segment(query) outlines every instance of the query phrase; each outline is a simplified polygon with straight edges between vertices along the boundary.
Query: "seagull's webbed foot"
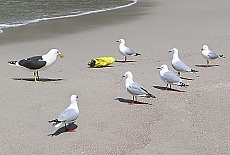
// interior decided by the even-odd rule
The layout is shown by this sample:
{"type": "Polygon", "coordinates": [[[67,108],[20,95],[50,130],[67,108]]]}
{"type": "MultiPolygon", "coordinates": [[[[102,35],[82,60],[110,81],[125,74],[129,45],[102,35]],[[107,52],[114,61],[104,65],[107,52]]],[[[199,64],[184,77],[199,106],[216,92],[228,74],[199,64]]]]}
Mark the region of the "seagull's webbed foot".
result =
{"type": "Polygon", "coordinates": [[[69,129],[68,128],[67,132],[77,132],[75,130],[69,129]]]}
{"type": "Polygon", "coordinates": [[[168,90],[168,85],[167,83],[165,89],[162,89],[166,91],[168,90]]]}
{"type": "Polygon", "coordinates": [[[75,130],[73,129],[71,129],[71,124],[69,124],[69,130],[66,125],[65,123],[65,126],[66,132],[75,132],[75,130]]]}
{"type": "Polygon", "coordinates": [[[134,105],[132,104],[137,103],[137,97],[133,96],[133,99],[131,103],[128,104],[130,105],[134,105]]]}
{"type": "Polygon", "coordinates": [[[133,105],[135,101],[133,99],[131,103],[129,103],[129,105],[133,105]]]}

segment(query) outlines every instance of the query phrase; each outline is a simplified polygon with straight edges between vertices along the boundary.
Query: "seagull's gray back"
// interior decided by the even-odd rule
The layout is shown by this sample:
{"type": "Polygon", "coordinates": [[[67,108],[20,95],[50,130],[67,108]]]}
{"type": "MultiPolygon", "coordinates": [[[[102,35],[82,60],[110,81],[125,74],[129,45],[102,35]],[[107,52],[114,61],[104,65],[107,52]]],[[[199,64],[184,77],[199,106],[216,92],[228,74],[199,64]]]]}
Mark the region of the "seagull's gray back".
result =
{"type": "Polygon", "coordinates": [[[135,83],[130,84],[127,88],[127,89],[131,94],[136,95],[144,95],[149,93],[147,92],[145,92],[147,91],[143,89],[142,86],[137,83],[133,82],[135,83]]]}
{"type": "Polygon", "coordinates": [[[217,53],[211,52],[213,53],[209,53],[208,56],[210,59],[214,59],[219,58],[219,55],[215,54],[217,53]]]}
{"type": "Polygon", "coordinates": [[[184,70],[184,72],[188,72],[191,71],[191,68],[186,65],[181,61],[177,61],[173,63],[172,64],[172,65],[175,70],[183,72],[184,70]]]}
{"type": "Polygon", "coordinates": [[[163,76],[160,77],[165,81],[169,83],[177,83],[182,81],[181,78],[180,78],[175,74],[171,71],[168,71],[164,73],[163,76]]]}
{"type": "Polygon", "coordinates": [[[28,58],[19,60],[18,63],[19,65],[26,68],[27,69],[36,70],[40,69],[46,65],[47,63],[47,62],[43,60],[42,56],[35,56],[28,58]]]}
{"type": "Polygon", "coordinates": [[[135,54],[135,52],[129,48],[128,47],[125,51],[125,52],[127,55],[131,55],[135,54]]]}
{"type": "Polygon", "coordinates": [[[76,120],[78,116],[79,113],[75,110],[73,109],[66,109],[59,115],[58,120],[59,121],[67,122],[76,120]]]}

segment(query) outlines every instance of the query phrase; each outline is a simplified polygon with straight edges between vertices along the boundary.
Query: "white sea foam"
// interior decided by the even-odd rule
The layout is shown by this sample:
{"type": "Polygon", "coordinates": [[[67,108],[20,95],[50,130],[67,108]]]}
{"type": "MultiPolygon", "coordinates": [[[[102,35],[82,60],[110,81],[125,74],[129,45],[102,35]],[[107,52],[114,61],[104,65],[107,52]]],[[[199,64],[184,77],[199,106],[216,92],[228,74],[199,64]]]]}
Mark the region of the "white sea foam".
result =
{"type": "Polygon", "coordinates": [[[52,17],[37,19],[25,21],[22,22],[17,24],[0,24],[0,33],[3,33],[3,29],[6,28],[22,26],[33,23],[41,22],[42,21],[51,20],[67,18],[75,17],[84,15],[88,15],[90,14],[103,12],[108,11],[119,9],[131,6],[137,3],[140,0],[133,0],[133,2],[126,5],[116,7],[112,7],[104,9],[91,11],[80,13],[73,14],[74,12],[69,13],[72,15],[59,16],[57,17],[52,17]]]}

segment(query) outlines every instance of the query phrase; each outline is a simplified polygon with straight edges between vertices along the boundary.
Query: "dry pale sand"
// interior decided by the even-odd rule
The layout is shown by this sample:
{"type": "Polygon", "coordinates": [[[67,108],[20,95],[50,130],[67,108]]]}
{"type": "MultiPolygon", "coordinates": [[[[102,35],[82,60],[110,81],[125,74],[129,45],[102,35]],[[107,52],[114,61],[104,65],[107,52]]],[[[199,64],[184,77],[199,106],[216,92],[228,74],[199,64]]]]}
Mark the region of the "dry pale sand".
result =
{"type": "Polygon", "coordinates": [[[16,28],[5,29],[3,34],[0,34],[1,98],[0,154],[133,154],[188,155],[205,155],[230,154],[230,119],[229,91],[230,81],[228,68],[230,55],[230,33],[229,10],[230,4],[229,0],[192,0],[144,0],[129,8],[69,19],[57,20],[38,23],[16,28]],[[20,68],[9,66],[6,61],[14,60],[34,55],[46,53],[49,49],[56,47],[66,56],[49,69],[40,73],[41,78],[65,79],[57,82],[43,82],[37,83],[29,81],[16,81],[11,78],[32,78],[33,74],[20,68]],[[159,71],[155,69],[163,64],[167,64],[172,71],[170,63],[172,55],[166,52],[176,46],[180,51],[180,58],[190,66],[200,71],[199,74],[182,74],[182,76],[191,78],[195,80],[185,82],[191,85],[187,88],[181,88],[174,85],[173,88],[181,91],[163,91],[157,88],[165,86],[159,77],[159,71]],[[61,111],[69,105],[70,94],[77,94],[80,112],[80,116],[76,123],[76,133],[63,132],[63,128],[55,130],[47,121],[58,116],[61,111]],[[124,59],[118,52],[118,45],[115,41],[120,38],[125,38],[128,46],[141,53],[140,57],[132,57],[128,60],[138,60],[129,64],[115,63],[111,67],[96,69],[88,68],[87,64],[90,59],[102,56],[112,56],[119,60],[124,59]],[[125,91],[124,80],[120,77],[128,70],[133,72],[134,80],[158,97],[155,99],[138,99],[147,104],[140,104],[130,105],[126,102],[131,100],[131,95],[125,91]],[[219,59],[211,63],[220,65],[218,67],[200,68],[193,66],[197,64],[205,64],[205,60],[202,58],[200,49],[204,44],[208,44],[212,50],[225,55],[227,59],[219,59]]]}

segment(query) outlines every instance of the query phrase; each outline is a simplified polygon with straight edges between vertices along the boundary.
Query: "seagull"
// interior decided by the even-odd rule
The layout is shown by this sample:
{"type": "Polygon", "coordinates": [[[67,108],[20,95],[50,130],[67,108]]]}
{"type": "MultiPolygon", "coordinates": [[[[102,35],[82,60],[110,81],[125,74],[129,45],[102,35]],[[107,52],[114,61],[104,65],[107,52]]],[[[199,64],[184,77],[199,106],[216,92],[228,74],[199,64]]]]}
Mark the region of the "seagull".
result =
{"type": "Polygon", "coordinates": [[[139,84],[135,82],[133,82],[133,76],[131,72],[129,71],[128,71],[121,77],[125,77],[126,78],[125,83],[126,90],[131,94],[133,95],[133,99],[131,103],[132,104],[134,104],[134,100],[138,101],[137,100],[137,96],[142,97],[144,97],[151,98],[149,97],[156,98],[155,96],[151,94],[146,90],[139,84]]]}
{"type": "Polygon", "coordinates": [[[127,56],[137,56],[142,54],[138,53],[137,53],[131,49],[125,46],[125,40],[123,39],[119,39],[117,42],[121,43],[119,45],[119,50],[120,54],[124,56],[124,64],[126,62],[127,58],[127,56]]]}
{"type": "Polygon", "coordinates": [[[194,73],[199,71],[192,69],[185,64],[179,59],[178,54],[179,52],[177,48],[173,48],[173,49],[168,52],[172,52],[173,54],[172,62],[171,63],[173,68],[177,71],[178,71],[178,76],[180,76],[180,72],[189,72],[194,73]]]}
{"type": "Polygon", "coordinates": [[[65,124],[65,127],[66,131],[70,132],[74,132],[76,130],[71,130],[71,126],[68,130],[66,124],[70,124],[74,122],[75,122],[78,117],[79,113],[79,111],[76,99],[79,97],[75,95],[72,95],[70,99],[71,102],[68,108],[67,108],[59,115],[57,119],[50,120],[49,123],[53,123],[51,124],[56,128],[60,127],[63,124],[65,124]]]}
{"type": "Polygon", "coordinates": [[[203,58],[207,60],[207,65],[205,66],[207,69],[210,60],[213,60],[217,58],[226,58],[222,55],[218,55],[212,51],[210,50],[209,49],[207,45],[204,45],[202,49],[200,50],[202,50],[202,54],[203,58]]]}
{"type": "Polygon", "coordinates": [[[51,49],[47,54],[40,56],[35,56],[24,59],[23,59],[16,61],[8,61],[9,65],[22,67],[23,68],[28,70],[34,72],[34,78],[35,82],[38,82],[39,78],[38,71],[47,69],[49,67],[57,60],[57,56],[60,56],[62,59],[64,56],[64,55],[56,49],[51,49]]]}
{"type": "Polygon", "coordinates": [[[182,86],[186,87],[184,86],[188,86],[188,84],[185,84],[181,81],[183,80],[171,71],[169,71],[167,65],[163,65],[159,68],[156,68],[161,70],[160,73],[160,77],[166,84],[167,82],[166,89],[167,90],[169,84],[170,86],[170,90],[171,88],[171,86],[172,84],[177,85],[182,87],[182,86]]]}

